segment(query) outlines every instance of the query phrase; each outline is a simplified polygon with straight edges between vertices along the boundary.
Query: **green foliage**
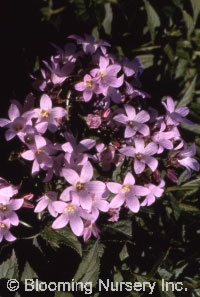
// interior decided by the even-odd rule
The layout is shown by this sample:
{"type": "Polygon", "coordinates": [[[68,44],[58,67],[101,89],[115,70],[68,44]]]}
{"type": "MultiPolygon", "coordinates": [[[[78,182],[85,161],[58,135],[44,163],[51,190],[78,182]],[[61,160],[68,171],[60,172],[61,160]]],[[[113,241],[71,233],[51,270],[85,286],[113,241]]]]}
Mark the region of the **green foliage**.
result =
{"type": "Polygon", "coordinates": [[[102,247],[104,246],[98,242],[100,241],[96,241],[90,249],[86,251],[85,255],[84,255],[82,260],[74,277],[75,282],[76,281],[80,281],[84,283],[87,282],[92,282],[92,285],[95,287],[97,283],[99,274],[100,272],[100,257],[102,256],[104,247],[102,247]]]}
{"type": "Polygon", "coordinates": [[[47,226],[44,229],[41,233],[42,238],[45,239],[50,246],[55,249],[60,247],[61,244],[67,245],[68,246],[75,250],[81,257],[82,254],[82,248],[80,243],[78,239],[71,231],[68,227],[66,227],[62,229],[57,230],[53,230],[52,228],[47,226]]]}
{"type": "Polygon", "coordinates": [[[16,255],[14,250],[13,249],[11,256],[12,257],[10,257],[0,265],[0,279],[18,279],[19,272],[18,271],[18,265],[16,255]]]}

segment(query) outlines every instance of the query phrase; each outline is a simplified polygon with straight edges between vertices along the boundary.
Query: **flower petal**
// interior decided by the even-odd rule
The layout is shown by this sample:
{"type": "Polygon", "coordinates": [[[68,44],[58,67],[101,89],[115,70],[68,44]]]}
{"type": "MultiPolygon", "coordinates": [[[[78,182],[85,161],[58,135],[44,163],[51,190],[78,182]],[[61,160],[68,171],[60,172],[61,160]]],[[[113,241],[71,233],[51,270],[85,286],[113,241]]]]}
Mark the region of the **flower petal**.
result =
{"type": "Polygon", "coordinates": [[[72,229],[73,233],[77,236],[81,236],[83,232],[84,227],[82,219],[78,216],[76,215],[74,215],[70,217],[70,221],[69,221],[71,229],[72,229]]]}
{"type": "Polygon", "coordinates": [[[69,220],[69,218],[67,214],[66,212],[66,214],[62,214],[53,222],[52,227],[54,229],[59,229],[64,227],[68,224],[69,220]]]}
{"type": "Polygon", "coordinates": [[[76,183],[80,178],[77,172],[72,169],[65,168],[62,170],[63,174],[63,175],[67,182],[71,184],[71,185],[75,185],[76,183]]]}
{"type": "Polygon", "coordinates": [[[117,194],[112,200],[109,206],[111,208],[117,208],[119,207],[124,203],[125,199],[125,195],[121,194],[117,194]]]}

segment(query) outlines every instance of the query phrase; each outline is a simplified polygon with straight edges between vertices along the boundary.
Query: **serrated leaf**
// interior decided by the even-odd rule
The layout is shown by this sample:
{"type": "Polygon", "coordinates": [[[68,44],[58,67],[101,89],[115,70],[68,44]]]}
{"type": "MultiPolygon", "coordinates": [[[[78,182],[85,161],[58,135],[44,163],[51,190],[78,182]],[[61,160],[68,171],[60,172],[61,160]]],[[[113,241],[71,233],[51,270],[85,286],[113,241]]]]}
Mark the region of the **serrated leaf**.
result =
{"type": "Polygon", "coordinates": [[[103,247],[99,242],[100,241],[96,241],[92,248],[86,253],[83,258],[74,277],[75,282],[76,281],[80,281],[84,283],[87,282],[92,282],[92,283],[93,288],[96,284],[98,279],[98,277],[100,270],[100,256],[102,255],[102,251],[103,247]]]}
{"type": "Polygon", "coordinates": [[[189,38],[194,29],[195,25],[192,17],[184,10],[183,11],[183,16],[185,24],[187,28],[187,37],[189,38]]]}
{"type": "Polygon", "coordinates": [[[38,277],[37,273],[36,273],[30,265],[29,262],[26,262],[25,265],[23,272],[22,271],[21,281],[25,281],[25,279],[33,279],[38,277]]]}
{"type": "Polygon", "coordinates": [[[144,0],[146,12],[147,14],[147,20],[148,26],[151,36],[152,41],[154,44],[155,36],[155,28],[160,26],[160,21],[159,17],[157,13],[153,7],[149,2],[150,1],[144,0]]]}
{"type": "Polygon", "coordinates": [[[196,23],[198,16],[200,12],[200,1],[198,0],[191,0],[191,3],[193,11],[193,15],[194,23],[196,23]]]}
{"type": "Polygon", "coordinates": [[[0,265],[0,279],[18,279],[18,273],[19,275],[18,269],[18,265],[16,255],[14,250],[13,249],[11,257],[9,258],[0,265]]]}
{"type": "Polygon", "coordinates": [[[116,222],[117,223],[107,224],[105,226],[105,228],[108,229],[114,230],[115,232],[119,232],[126,236],[130,238],[131,236],[132,238],[132,224],[130,220],[123,220],[116,222]]]}
{"type": "Polygon", "coordinates": [[[193,79],[189,87],[189,89],[188,87],[182,99],[179,101],[178,106],[185,106],[189,104],[192,100],[193,96],[192,96],[194,92],[196,84],[197,74],[193,79]]]}
{"type": "Polygon", "coordinates": [[[102,23],[102,25],[106,33],[110,35],[111,34],[112,24],[113,16],[112,7],[110,3],[106,3],[104,6],[105,10],[105,17],[102,23]]]}
{"type": "Polygon", "coordinates": [[[41,234],[42,238],[46,240],[51,246],[51,247],[55,249],[60,247],[61,244],[64,244],[70,247],[76,251],[81,257],[82,255],[82,247],[78,239],[72,232],[68,227],[66,227],[62,229],[56,230],[51,229],[53,228],[46,226],[48,227],[45,227],[41,234]]]}

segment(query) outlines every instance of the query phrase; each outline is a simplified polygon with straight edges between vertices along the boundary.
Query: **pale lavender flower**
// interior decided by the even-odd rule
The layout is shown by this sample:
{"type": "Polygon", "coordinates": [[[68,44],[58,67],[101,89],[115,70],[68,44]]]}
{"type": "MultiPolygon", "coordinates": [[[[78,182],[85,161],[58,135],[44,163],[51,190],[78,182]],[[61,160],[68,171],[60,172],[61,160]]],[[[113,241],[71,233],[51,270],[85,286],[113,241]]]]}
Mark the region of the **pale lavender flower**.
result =
{"type": "Polygon", "coordinates": [[[168,96],[167,98],[167,102],[162,102],[167,112],[166,119],[167,126],[168,125],[177,125],[180,123],[184,123],[192,125],[193,124],[190,120],[186,119],[185,120],[185,116],[187,116],[189,112],[189,108],[187,107],[183,107],[183,106],[175,108],[174,102],[172,98],[168,96]]]}
{"type": "Polygon", "coordinates": [[[160,131],[157,132],[151,137],[153,141],[154,142],[158,145],[158,149],[157,154],[161,154],[164,150],[164,149],[168,149],[169,150],[173,149],[173,142],[172,142],[174,137],[174,133],[173,131],[169,131],[169,132],[164,131],[166,127],[166,126],[163,122],[161,125],[160,131]]]}
{"type": "Polygon", "coordinates": [[[85,242],[89,240],[89,238],[93,235],[95,238],[100,239],[99,233],[100,231],[96,224],[93,222],[92,224],[92,222],[88,220],[84,225],[83,235],[83,239],[85,242]]]}
{"type": "Polygon", "coordinates": [[[157,153],[158,149],[157,145],[155,143],[151,142],[145,147],[144,139],[136,138],[134,140],[135,144],[135,148],[133,147],[125,147],[120,149],[119,151],[126,156],[135,158],[134,159],[134,170],[136,174],[139,174],[143,172],[145,168],[145,164],[146,165],[153,171],[155,171],[158,165],[158,160],[151,156],[157,153]]]}
{"type": "Polygon", "coordinates": [[[193,158],[192,158],[196,153],[196,149],[195,144],[193,144],[189,147],[185,147],[181,152],[176,155],[178,156],[176,156],[179,163],[180,164],[186,168],[188,175],[189,178],[191,175],[191,169],[195,171],[199,171],[200,169],[200,167],[198,161],[193,158]]]}
{"type": "Polygon", "coordinates": [[[85,102],[87,102],[91,100],[94,93],[97,94],[99,93],[99,87],[97,83],[98,78],[92,78],[90,75],[86,74],[83,79],[83,81],[78,83],[74,85],[75,90],[83,92],[83,98],[85,102]]]}
{"type": "Polygon", "coordinates": [[[125,138],[129,138],[135,135],[137,131],[138,132],[139,132],[145,136],[148,136],[150,132],[149,129],[149,127],[145,124],[143,123],[147,122],[150,118],[149,114],[145,111],[143,110],[136,114],[135,108],[130,105],[126,104],[124,106],[127,116],[123,114],[119,114],[113,117],[114,120],[123,124],[126,125],[124,136],[125,138]]]}
{"type": "Polygon", "coordinates": [[[34,212],[39,213],[37,212],[41,212],[45,209],[48,208],[49,213],[54,217],[56,217],[58,213],[56,211],[53,204],[57,199],[57,193],[53,191],[49,191],[46,193],[36,201],[38,201],[38,203],[35,208],[34,212]]]}
{"type": "Polygon", "coordinates": [[[17,226],[19,223],[19,219],[15,211],[21,208],[23,204],[24,200],[23,198],[17,199],[11,199],[7,197],[1,196],[0,197],[0,218],[3,219],[9,219],[11,225],[17,226]]]}
{"type": "Polygon", "coordinates": [[[84,139],[79,142],[79,144],[77,144],[75,137],[70,133],[65,133],[65,138],[69,141],[65,143],[61,146],[61,147],[66,154],[65,155],[65,159],[69,166],[67,167],[70,167],[75,170],[79,171],[80,167],[81,166],[85,164],[88,160],[88,157],[92,157],[89,154],[85,153],[85,152],[89,150],[95,146],[96,142],[94,139],[84,139]]]}
{"type": "Polygon", "coordinates": [[[106,196],[105,198],[103,194],[101,195],[94,195],[93,193],[92,197],[92,201],[91,214],[92,222],[96,221],[99,216],[99,211],[106,212],[109,210],[109,204],[107,200],[106,202],[106,196]]]}
{"type": "Polygon", "coordinates": [[[129,77],[133,76],[133,75],[137,76],[142,74],[143,70],[142,65],[139,59],[135,58],[131,61],[126,57],[123,57],[122,62],[123,70],[126,76],[129,77]]]}
{"type": "Polygon", "coordinates": [[[123,83],[124,78],[122,74],[122,76],[118,78],[117,77],[118,72],[121,70],[121,66],[117,64],[115,64],[109,65],[109,59],[102,56],[100,56],[99,64],[99,68],[96,68],[91,70],[90,73],[93,77],[98,77],[98,81],[101,92],[105,96],[107,95],[109,86],[110,87],[117,88],[119,88],[123,83]]]}
{"type": "Polygon", "coordinates": [[[71,38],[76,40],[77,44],[81,44],[83,48],[84,53],[89,54],[94,54],[99,47],[104,55],[105,55],[107,50],[106,51],[106,47],[110,46],[111,45],[102,40],[100,40],[96,42],[95,41],[93,37],[87,34],[84,34],[85,39],[81,37],[76,35],[71,35],[67,38],[71,38]]]}
{"type": "Polygon", "coordinates": [[[10,198],[18,193],[18,191],[16,187],[9,183],[4,179],[1,176],[0,178],[0,196],[2,196],[10,198]]]}
{"type": "Polygon", "coordinates": [[[100,143],[96,145],[97,154],[96,157],[98,162],[100,162],[101,166],[103,171],[109,171],[112,165],[113,164],[117,166],[117,167],[120,165],[124,158],[123,155],[116,153],[116,148],[111,144],[107,146],[103,143],[100,143]]]}
{"type": "Polygon", "coordinates": [[[37,118],[36,124],[35,126],[38,132],[44,134],[47,128],[52,132],[56,131],[59,124],[57,120],[63,118],[67,113],[67,112],[64,108],[60,107],[52,107],[52,103],[51,99],[47,94],[43,94],[41,97],[40,102],[40,108],[35,108],[33,117],[37,118]]]}
{"type": "Polygon", "coordinates": [[[20,155],[25,159],[30,161],[34,161],[33,163],[32,170],[32,174],[35,174],[39,172],[40,168],[47,167],[52,167],[53,163],[52,159],[50,155],[51,150],[47,144],[46,140],[41,136],[37,135],[35,135],[35,147],[30,150],[26,151],[20,155]]]}
{"type": "Polygon", "coordinates": [[[81,170],[80,175],[75,171],[72,169],[64,168],[63,171],[63,175],[64,177],[71,186],[65,189],[62,193],[60,197],[61,200],[68,201],[70,200],[70,193],[72,192],[79,201],[80,204],[82,208],[90,211],[92,206],[92,194],[99,194],[103,193],[105,189],[105,185],[103,182],[99,181],[91,181],[91,180],[93,176],[93,168],[90,162],[86,162],[83,166],[81,170]]]}
{"type": "Polygon", "coordinates": [[[0,118],[0,127],[4,127],[4,126],[9,129],[5,132],[5,137],[7,141],[11,140],[12,139],[17,135],[20,135],[21,131],[23,130],[25,126],[27,121],[25,117],[20,116],[20,111],[17,105],[12,103],[9,108],[8,112],[9,120],[8,119],[0,118]]]}
{"type": "Polygon", "coordinates": [[[79,203],[77,203],[76,199],[73,199],[72,202],[68,203],[62,202],[64,201],[59,201],[53,202],[53,206],[57,213],[61,214],[56,219],[53,223],[52,226],[53,229],[59,229],[64,227],[69,223],[71,228],[73,232],[76,236],[81,236],[83,232],[84,228],[84,224],[83,223],[82,218],[86,218],[86,212],[85,214],[83,210],[79,205],[79,203]]]}
{"type": "Polygon", "coordinates": [[[165,184],[164,180],[161,180],[160,184],[157,186],[153,184],[149,183],[151,184],[144,185],[149,189],[150,192],[145,198],[143,202],[142,201],[141,206],[149,206],[155,202],[156,198],[160,198],[162,195],[164,191],[163,186],[164,188],[165,184]]]}
{"type": "Polygon", "coordinates": [[[112,200],[110,204],[110,208],[117,208],[121,206],[125,203],[131,211],[135,213],[139,211],[140,205],[138,198],[141,196],[145,196],[149,194],[149,190],[146,188],[142,186],[135,185],[135,180],[132,174],[131,173],[127,173],[127,174],[122,185],[118,183],[112,182],[108,182],[107,185],[108,190],[112,193],[116,194],[116,195],[112,200]]]}
{"type": "Polygon", "coordinates": [[[6,240],[10,242],[15,240],[16,238],[17,237],[13,236],[9,230],[10,228],[10,220],[8,219],[4,219],[3,221],[0,217],[0,243],[3,239],[4,237],[6,240]]]}
{"type": "Polygon", "coordinates": [[[108,214],[109,212],[110,218],[107,220],[110,222],[117,222],[119,220],[119,216],[121,207],[117,208],[109,208],[108,214]]]}

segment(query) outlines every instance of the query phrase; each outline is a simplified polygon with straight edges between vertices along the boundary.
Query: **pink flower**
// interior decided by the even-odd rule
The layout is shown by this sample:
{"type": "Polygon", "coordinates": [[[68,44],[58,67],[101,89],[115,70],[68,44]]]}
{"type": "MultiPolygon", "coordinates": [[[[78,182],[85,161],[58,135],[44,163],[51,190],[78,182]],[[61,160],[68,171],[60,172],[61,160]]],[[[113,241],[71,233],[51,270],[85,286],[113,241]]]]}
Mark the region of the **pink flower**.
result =
{"type": "Polygon", "coordinates": [[[103,195],[92,195],[92,201],[91,214],[92,222],[96,221],[99,216],[99,211],[106,212],[109,210],[109,204],[107,200],[106,202],[106,197],[103,197],[103,195]]]}
{"type": "Polygon", "coordinates": [[[161,125],[160,131],[155,133],[154,134],[151,138],[152,138],[153,142],[154,142],[158,145],[158,149],[157,154],[161,154],[164,150],[165,149],[171,150],[173,147],[173,143],[172,141],[174,137],[175,136],[173,131],[165,132],[164,131],[166,127],[166,126],[163,122],[161,125]]]}
{"type": "Polygon", "coordinates": [[[15,240],[17,238],[11,234],[9,230],[10,228],[10,220],[8,219],[4,219],[3,221],[0,217],[0,243],[3,239],[4,238],[8,241],[10,242],[15,240]]]}
{"type": "Polygon", "coordinates": [[[49,213],[54,217],[56,217],[58,213],[55,211],[54,207],[53,202],[57,200],[57,193],[52,191],[49,191],[46,193],[36,201],[38,201],[37,207],[36,205],[34,212],[38,213],[39,212],[43,211],[46,208],[48,208],[49,213]]]}
{"type": "Polygon", "coordinates": [[[102,40],[97,41],[95,42],[94,38],[91,36],[87,34],[84,34],[85,39],[81,37],[76,35],[71,35],[67,38],[71,38],[76,40],[77,44],[81,44],[83,48],[84,53],[89,54],[94,54],[99,47],[104,55],[106,54],[106,47],[110,46],[111,45],[102,40]]]}
{"type": "Polygon", "coordinates": [[[76,196],[82,208],[90,211],[92,206],[92,195],[90,194],[99,194],[103,193],[105,189],[105,185],[103,182],[99,181],[89,181],[92,179],[93,175],[93,168],[89,161],[83,165],[83,166],[79,176],[77,172],[72,169],[68,169],[68,168],[63,169],[63,175],[64,177],[71,186],[65,189],[62,193],[60,197],[61,200],[68,201],[71,199],[70,194],[72,191],[75,198],[76,196]]]}
{"type": "Polygon", "coordinates": [[[90,101],[94,93],[97,94],[99,90],[99,88],[97,82],[97,78],[93,78],[89,75],[87,73],[84,77],[83,81],[76,84],[75,84],[74,88],[78,91],[82,91],[83,93],[83,98],[85,102],[86,102],[90,101]]]}
{"type": "Polygon", "coordinates": [[[11,199],[7,197],[0,196],[0,218],[3,219],[9,219],[10,224],[17,226],[19,223],[19,219],[15,211],[21,208],[23,204],[24,200],[23,198],[19,199],[11,199]]]}
{"type": "Polygon", "coordinates": [[[60,214],[58,218],[53,222],[52,227],[53,229],[57,229],[65,227],[68,223],[69,223],[72,230],[75,235],[80,236],[82,235],[84,228],[83,222],[81,218],[86,218],[86,215],[75,199],[73,199],[72,202],[68,203],[62,202],[64,201],[59,201],[53,202],[53,206],[56,212],[60,214]]]}
{"type": "Polygon", "coordinates": [[[88,222],[87,220],[84,226],[83,235],[83,239],[85,242],[89,240],[89,239],[92,235],[98,239],[100,239],[99,233],[100,231],[98,227],[97,227],[95,223],[90,223],[92,222],[88,220],[88,222]]]}
{"type": "Polygon", "coordinates": [[[167,98],[167,102],[162,102],[167,112],[166,121],[167,125],[177,125],[180,123],[193,124],[192,122],[186,119],[185,120],[185,116],[187,116],[189,112],[189,110],[187,107],[183,107],[183,106],[175,108],[174,102],[172,98],[168,96],[167,98]]]}
{"type": "Polygon", "coordinates": [[[123,114],[116,115],[113,119],[118,122],[122,123],[122,124],[126,125],[124,136],[125,138],[129,138],[135,135],[137,131],[138,132],[139,132],[145,136],[148,136],[150,132],[149,131],[149,127],[145,124],[144,123],[148,121],[150,118],[149,114],[145,111],[143,110],[136,114],[135,108],[130,105],[126,104],[124,106],[127,116],[126,116],[123,114]]]}
{"type": "Polygon", "coordinates": [[[107,183],[107,187],[110,192],[116,194],[116,195],[112,200],[110,204],[110,208],[117,208],[121,206],[126,202],[126,204],[131,211],[135,213],[139,211],[140,205],[138,198],[140,196],[145,196],[149,194],[149,190],[143,186],[139,186],[135,185],[135,180],[132,174],[131,173],[127,173],[127,174],[122,185],[118,183],[110,182],[107,183]]]}
{"type": "Polygon", "coordinates": [[[164,180],[161,180],[160,184],[157,186],[153,184],[144,185],[148,188],[150,192],[145,198],[143,202],[142,201],[141,206],[149,206],[154,203],[157,197],[161,197],[164,191],[163,186],[164,188],[165,184],[164,180]]]}
{"type": "Polygon", "coordinates": [[[4,127],[4,126],[9,129],[5,132],[5,137],[7,141],[11,140],[12,139],[17,135],[20,135],[23,130],[25,127],[27,121],[25,117],[20,116],[20,111],[17,105],[15,104],[11,104],[8,111],[8,115],[10,120],[4,119],[5,118],[0,118],[0,127],[4,127]]]}
{"type": "Polygon", "coordinates": [[[180,164],[185,167],[188,173],[188,177],[192,176],[191,175],[191,169],[195,171],[199,171],[200,169],[200,167],[198,161],[193,158],[190,157],[193,157],[196,153],[196,149],[195,144],[193,144],[189,147],[187,147],[184,149],[176,156],[179,163],[180,164]]]}
{"type": "Polygon", "coordinates": [[[56,131],[58,126],[59,126],[57,119],[63,118],[67,113],[65,109],[61,107],[52,107],[52,103],[51,99],[47,94],[43,94],[41,97],[40,102],[40,108],[35,108],[33,117],[37,118],[36,124],[35,126],[38,132],[44,134],[47,128],[52,132],[56,131]]]}
{"type": "Polygon", "coordinates": [[[39,172],[40,168],[47,167],[47,168],[52,167],[53,163],[52,159],[50,155],[50,149],[47,145],[47,143],[45,139],[41,136],[37,135],[35,135],[35,147],[30,150],[26,151],[20,155],[25,159],[30,161],[34,161],[33,163],[32,170],[32,174],[37,174],[35,173],[39,172]]]}
{"type": "Polygon", "coordinates": [[[116,64],[109,65],[109,59],[102,56],[100,56],[99,64],[99,68],[96,68],[90,71],[90,73],[93,77],[98,78],[98,81],[100,89],[104,96],[106,96],[108,91],[108,89],[109,87],[118,88],[123,84],[123,74],[121,77],[117,78],[117,73],[121,70],[121,66],[116,64]]]}
{"type": "Polygon", "coordinates": [[[136,138],[134,140],[135,144],[135,148],[133,147],[125,147],[120,149],[119,152],[129,157],[133,157],[134,159],[134,170],[136,174],[139,174],[143,172],[145,168],[145,164],[146,165],[153,171],[155,171],[158,165],[158,160],[151,156],[157,153],[158,149],[157,145],[155,143],[151,142],[145,147],[144,139],[136,138]]]}
{"type": "Polygon", "coordinates": [[[17,194],[18,192],[17,188],[12,185],[9,183],[4,179],[0,177],[0,196],[8,197],[9,198],[17,194]]]}

